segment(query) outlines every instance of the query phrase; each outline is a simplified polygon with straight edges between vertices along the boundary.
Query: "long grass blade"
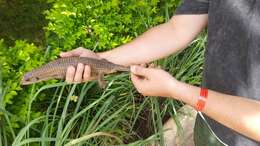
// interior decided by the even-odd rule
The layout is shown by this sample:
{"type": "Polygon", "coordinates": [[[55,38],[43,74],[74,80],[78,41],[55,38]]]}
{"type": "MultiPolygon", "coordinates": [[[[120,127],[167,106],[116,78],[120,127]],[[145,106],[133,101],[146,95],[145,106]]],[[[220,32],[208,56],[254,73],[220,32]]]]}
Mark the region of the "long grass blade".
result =
{"type": "Polygon", "coordinates": [[[111,134],[104,132],[97,132],[95,133],[89,134],[81,137],[77,139],[75,139],[66,144],[65,145],[65,146],[69,146],[76,145],[76,144],[94,137],[103,136],[114,138],[117,142],[118,140],[118,143],[123,143],[121,139],[111,134]]]}

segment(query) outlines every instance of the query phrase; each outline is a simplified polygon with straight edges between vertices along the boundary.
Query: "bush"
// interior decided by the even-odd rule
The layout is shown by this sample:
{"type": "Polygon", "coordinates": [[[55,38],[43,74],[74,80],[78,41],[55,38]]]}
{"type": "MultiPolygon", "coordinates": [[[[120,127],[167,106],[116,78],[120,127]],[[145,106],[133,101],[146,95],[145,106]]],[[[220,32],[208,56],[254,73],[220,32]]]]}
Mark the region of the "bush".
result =
{"type": "MultiPolygon", "coordinates": [[[[74,1],[68,0],[58,0],[53,3],[53,7],[45,12],[46,17],[49,21],[48,27],[46,27],[48,43],[54,46],[54,48],[59,47],[63,50],[69,50],[81,46],[98,51],[102,51],[107,50],[128,42],[149,28],[164,21],[164,10],[169,8],[160,9],[160,5],[165,5],[168,1],[161,2],[158,0],[127,0],[123,1],[117,0],[78,0],[74,1]]],[[[171,0],[171,4],[176,4],[180,0],[171,0]]]]}
{"type": "MultiPolygon", "coordinates": [[[[43,51],[32,44],[27,43],[24,41],[16,41],[15,46],[11,47],[6,47],[2,39],[0,42],[0,59],[1,65],[0,63],[2,78],[2,89],[3,93],[0,101],[1,109],[9,112],[15,115],[10,117],[11,127],[19,129],[21,123],[25,123],[26,115],[27,117],[28,103],[32,87],[22,88],[20,85],[21,78],[24,72],[28,71],[40,65],[44,62],[43,60],[43,56],[41,55],[43,51]]],[[[39,113],[35,112],[32,114],[35,116],[39,115],[39,113]]]]}
{"type": "Polygon", "coordinates": [[[28,41],[33,42],[37,44],[44,44],[44,33],[42,27],[46,25],[47,21],[44,18],[44,14],[43,16],[42,11],[47,9],[50,5],[47,4],[45,0],[0,0],[0,34],[0,38],[4,39],[6,44],[11,45],[13,45],[16,40],[19,39],[25,39],[28,41]]]}
{"type": "MultiPolygon", "coordinates": [[[[21,79],[22,74],[40,65],[57,57],[60,51],[66,51],[81,46],[88,48],[94,51],[103,51],[108,50],[130,41],[149,28],[160,23],[166,22],[169,18],[169,12],[176,8],[180,0],[168,0],[164,1],[154,0],[127,0],[123,1],[115,0],[76,0],[74,1],[68,0],[47,1],[53,5],[51,9],[45,11],[46,18],[49,22],[45,28],[46,39],[49,46],[47,50],[24,41],[16,41],[15,45],[11,47],[6,47],[2,39],[0,42],[0,58],[3,84],[2,86],[0,81],[0,86],[5,87],[0,92],[0,121],[4,126],[0,127],[0,132],[2,141],[3,145],[20,145],[28,143],[31,145],[60,145],[71,144],[76,141],[80,145],[115,145],[125,143],[130,143],[136,140],[140,140],[131,145],[146,145],[152,141],[160,139],[161,145],[163,145],[162,136],[162,121],[165,116],[171,116],[175,117],[175,108],[181,104],[171,100],[162,100],[158,98],[143,98],[136,91],[130,81],[128,74],[112,75],[105,78],[109,81],[109,86],[104,90],[95,87],[97,83],[93,82],[77,85],[68,85],[54,81],[50,81],[29,86],[21,87],[19,83],[21,79]],[[150,122],[141,125],[143,119],[150,122]],[[140,132],[147,134],[140,136],[140,132]],[[143,128],[149,129],[144,132],[143,128]]],[[[201,78],[205,38],[206,37],[202,36],[191,44],[190,48],[183,53],[158,61],[163,68],[175,75],[177,79],[193,84],[200,84],[201,78]]]]}

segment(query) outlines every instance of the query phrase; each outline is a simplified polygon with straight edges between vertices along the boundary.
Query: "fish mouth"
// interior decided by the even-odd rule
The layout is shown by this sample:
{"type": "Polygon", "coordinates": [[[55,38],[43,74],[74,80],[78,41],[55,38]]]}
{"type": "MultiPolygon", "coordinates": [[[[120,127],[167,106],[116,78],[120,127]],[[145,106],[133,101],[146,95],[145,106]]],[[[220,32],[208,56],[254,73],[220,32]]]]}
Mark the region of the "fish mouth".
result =
{"type": "Polygon", "coordinates": [[[27,80],[29,79],[25,77],[27,76],[24,76],[21,81],[20,84],[23,85],[28,85],[40,82],[42,80],[27,80]]]}
{"type": "Polygon", "coordinates": [[[22,85],[29,85],[37,82],[33,81],[35,82],[31,81],[27,81],[23,79],[22,79],[20,83],[22,85]]]}
{"type": "Polygon", "coordinates": [[[29,72],[24,74],[20,83],[22,85],[26,85],[33,84],[33,82],[29,80],[31,75],[33,75],[29,72]]]}
{"type": "Polygon", "coordinates": [[[30,85],[35,83],[39,83],[40,82],[45,80],[41,80],[31,81],[27,81],[23,80],[19,83],[22,85],[30,85]]]}
{"type": "Polygon", "coordinates": [[[38,78],[38,77],[31,79],[33,80],[27,80],[29,79],[25,77],[21,80],[20,84],[23,85],[30,85],[36,83],[43,82],[41,81],[46,81],[52,79],[56,79],[54,78],[48,77],[42,78],[38,78]]]}
{"type": "Polygon", "coordinates": [[[36,82],[24,81],[23,80],[19,83],[22,85],[29,85],[34,83],[36,82]]]}

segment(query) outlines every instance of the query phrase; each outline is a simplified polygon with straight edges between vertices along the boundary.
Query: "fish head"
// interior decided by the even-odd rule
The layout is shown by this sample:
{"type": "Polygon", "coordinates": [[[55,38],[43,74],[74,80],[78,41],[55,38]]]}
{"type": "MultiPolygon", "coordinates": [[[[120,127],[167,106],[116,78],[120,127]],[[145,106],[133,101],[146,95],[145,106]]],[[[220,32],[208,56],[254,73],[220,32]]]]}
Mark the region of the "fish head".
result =
{"type": "Polygon", "coordinates": [[[27,85],[39,82],[41,81],[40,78],[41,77],[39,77],[35,74],[31,72],[27,72],[29,73],[25,73],[21,81],[21,85],[27,85]]]}

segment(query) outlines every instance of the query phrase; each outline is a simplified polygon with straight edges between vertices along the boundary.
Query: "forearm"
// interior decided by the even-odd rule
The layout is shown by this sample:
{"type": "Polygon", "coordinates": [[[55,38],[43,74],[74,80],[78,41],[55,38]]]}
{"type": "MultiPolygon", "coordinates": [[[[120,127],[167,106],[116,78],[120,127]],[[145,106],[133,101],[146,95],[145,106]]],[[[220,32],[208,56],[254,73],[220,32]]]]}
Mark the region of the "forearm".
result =
{"type": "Polygon", "coordinates": [[[117,48],[110,51],[104,53],[104,57],[109,60],[113,62],[118,63],[125,65],[136,64],[146,63],[166,56],[181,49],[181,48],[185,46],[183,42],[182,44],[176,39],[179,38],[175,32],[174,31],[172,24],[168,22],[155,27],[149,30],[131,42],[127,44],[121,46],[117,48]]]}
{"type": "MultiPolygon", "coordinates": [[[[248,99],[240,97],[223,94],[209,90],[208,98],[206,102],[206,105],[203,112],[210,117],[226,126],[242,134],[252,138],[260,142],[260,102],[258,101],[248,99]]],[[[173,93],[172,97],[180,97],[179,99],[188,104],[195,107],[197,100],[198,95],[199,97],[200,88],[183,83],[179,82],[177,87],[173,90],[178,91],[173,93]]]]}
{"type": "Polygon", "coordinates": [[[198,34],[207,24],[207,15],[184,15],[182,16],[175,16],[168,22],[157,26],[149,30],[131,42],[109,51],[99,54],[101,57],[115,63],[125,65],[146,63],[155,60],[165,57],[180,50],[188,45],[198,34]],[[198,22],[193,24],[189,21],[194,21],[194,19],[198,19],[198,22]]]}

